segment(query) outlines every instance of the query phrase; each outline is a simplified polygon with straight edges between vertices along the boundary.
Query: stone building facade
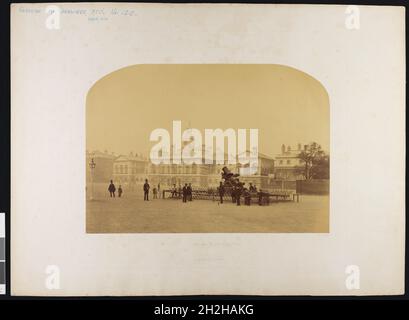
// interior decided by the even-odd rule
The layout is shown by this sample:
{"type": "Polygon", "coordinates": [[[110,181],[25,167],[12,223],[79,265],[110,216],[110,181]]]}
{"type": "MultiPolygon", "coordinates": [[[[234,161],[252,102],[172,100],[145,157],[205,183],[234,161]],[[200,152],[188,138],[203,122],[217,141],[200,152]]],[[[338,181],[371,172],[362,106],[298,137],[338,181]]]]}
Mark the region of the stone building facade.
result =
{"type": "MultiPolygon", "coordinates": [[[[90,171],[89,164],[93,158],[95,163],[94,176],[94,182],[99,183],[108,183],[112,179],[116,185],[121,185],[129,190],[139,189],[147,178],[152,187],[160,184],[162,189],[170,188],[175,184],[178,186],[187,183],[191,183],[193,187],[202,189],[209,188],[216,188],[219,184],[221,180],[221,172],[223,167],[226,166],[234,173],[239,173],[241,164],[228,164],[226,159],[224,164],[218,164],[214,161],[210,164],[205,164],[205,159],[201,159],[203,164],[162,164],[156,165],[146,158],[140,155],[131,153],[127,155],[116,155],[112,153],[95,151],[91,153],[87,152],[87,182],[90,181],[89,177],[90,171]]],[[[253,175],[249,176],[241,176],[239,179],[247,184],[252,183],[261,188],[268,186],[269,182],[274,177],[274,159],[265,155],[260,153],[259,155],[257,172],[253,175]]]]}
{"type": "Polygon", "coordinates": [[[95,168],[91,170],[93,170],[93,181],[96,183],[108,182],[113,176],[113,168],[114,162],[117,157],[116,155],[107,151],[102,152],[100,151],[93,151],[91,152],[87,150],[86,153],[86,179],[88,183],[91,179],[91,171],[90,164],[93,159],[95,164],[95,168]]]}
{"type": "Polygon", "coordinates": [[[281,147],[281,153],[275,157],[275,179],[280,180],[301,180],[305,179],[304,174],[304,163],[298,156],[303,150],[307,148],[307,145],[303,146],[299,143],[295,148],[283,144],[281,147]]]}

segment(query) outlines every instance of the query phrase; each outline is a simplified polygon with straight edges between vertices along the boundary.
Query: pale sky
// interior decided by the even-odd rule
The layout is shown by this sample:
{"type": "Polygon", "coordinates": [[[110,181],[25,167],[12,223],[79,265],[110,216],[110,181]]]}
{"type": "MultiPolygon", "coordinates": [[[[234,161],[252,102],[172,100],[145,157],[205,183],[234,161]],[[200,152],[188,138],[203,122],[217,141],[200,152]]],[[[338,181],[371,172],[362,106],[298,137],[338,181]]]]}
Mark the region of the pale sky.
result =
{"type": "Polygon", "coordinates": [[[87,149],[114,152],[119,154],[142,153],[147,157],[151,148],[155,143],[149,141],[150,132],[157,128],[164,128],[172,133],[172,120],[182,120],[182,130],[191,126],[202,131],[204,142],[204,129],[251,128],[259,128],[259,151],[273,157],[280,152],[282,143],[296,147],[298,143],[306,144],[312,141],[318,142],[325,150],[329,150],[329,98],[324,88],[318,81],[306,74],[291,68],[278,65],[205,64],[199,65],[172,65],[136,65],[119,70],[108,75],[96,82],[89,92],[86,103],[86,121],[87,149]]]}

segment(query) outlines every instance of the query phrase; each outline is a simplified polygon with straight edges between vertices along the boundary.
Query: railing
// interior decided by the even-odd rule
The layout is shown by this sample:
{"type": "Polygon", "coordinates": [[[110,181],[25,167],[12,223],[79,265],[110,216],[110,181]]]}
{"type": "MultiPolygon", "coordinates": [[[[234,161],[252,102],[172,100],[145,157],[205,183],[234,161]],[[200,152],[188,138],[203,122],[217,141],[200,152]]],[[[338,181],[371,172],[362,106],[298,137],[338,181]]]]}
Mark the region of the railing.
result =
{"type": "MultiPolygon", "coordinates": [[[[262,191],[256,192],[250,192],[247,196],[243,194],[239,197],[244,201],[246,200],[246,197],[252,202],[256,201],[259,205],[268,205],[271,201],[275,200],[275,202],[282,201],[295,201],[299,202],[299,195],[292,190],[270,190],[267,192],[262,191]]],[[[192,200],[210,200],[214,201],[219,199],[219,195],[217,190],[211,189],[196,189],[192,191],[192,200]]],[[[182,199],[183,195],[181,190],[175,190],[167,189],[162,191],[163,193],[163,199],[182,199]]],[[[231,190],[226,190],[223,197],[225,200],[231,197],[233,202],[234,198],[231,193],[231,190]]]]}
{"type": "MultiPolygon", "coordinates": [[[[195,189],[197,190],[192,190],[192,199],[197,200],[215,200],[218,195],[213,191],[205,189],[195,189]]],[[[182,195],[182,191],[177,190],[173,190],[167,189],[168,190],[163,190],[163,199],[182,199],[183,193],[182,195]]]]}

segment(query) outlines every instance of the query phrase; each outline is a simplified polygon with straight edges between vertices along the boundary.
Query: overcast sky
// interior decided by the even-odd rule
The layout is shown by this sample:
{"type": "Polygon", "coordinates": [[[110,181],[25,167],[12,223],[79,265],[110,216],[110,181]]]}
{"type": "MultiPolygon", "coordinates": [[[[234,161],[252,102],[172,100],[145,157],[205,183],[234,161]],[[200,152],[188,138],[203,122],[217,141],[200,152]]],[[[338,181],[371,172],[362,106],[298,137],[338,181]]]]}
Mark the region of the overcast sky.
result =
{"type": "Polygon", "coordinates": [[[157,128],[164,128],[172,132],[172,120],[182,120],[182,130],[191,127],[197,128],[204,133],[204,129],[259,128],[259,151],[273,157],[280,152],[282,143],[296,147],[298,143],[305,144],[312,141],[320,143],[325,150],[329,150],[329,98],[323,86],[316,80],[304,73],[291,68],[277,65],[221,65],[139,65],[128,67],[112,73],[96,82],[88,94],[86,105],[87,115],[86,126],[88,150],[106,150],[120,154],[137,153],[149,154],[150,148],[156,143],[148,141],[151,131],[157,128]]]}

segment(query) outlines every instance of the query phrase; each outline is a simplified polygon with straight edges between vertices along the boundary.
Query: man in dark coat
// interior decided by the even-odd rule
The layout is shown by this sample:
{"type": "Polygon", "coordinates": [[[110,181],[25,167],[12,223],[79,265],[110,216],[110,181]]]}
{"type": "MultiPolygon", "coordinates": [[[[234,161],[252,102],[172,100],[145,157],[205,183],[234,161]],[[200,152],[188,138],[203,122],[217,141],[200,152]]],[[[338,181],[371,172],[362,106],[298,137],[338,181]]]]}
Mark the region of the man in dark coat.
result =
{"type": "Polygon", "coordinates": [[[110,180],[110,184],[109,185],[108,190],[110,194],[110,197],[115,197],[115,192],[116,190],[115,185],[114,185],[112,180],[110,180]]]}
{"type": "Polygon", "coordinates": [[[149,201],[149,192],[150,186],[147,179],[145,179],[145,182],[143,186],[144,196],[144,201],[149,201]]]}
{"type": "Polygon", "coordinates": [[[220,184],[218,188],[218,191],[220,199],[220,203],[223,203],[223,198],[225,191],[224,187],[223,182],[220,182],[220,184]]]}
{"type": "Polygon", "coordinates": [[[236,203],[236,186],[233,186],[231,189],[231,191],[232,203],[236,203]]]}
{"type": "Polygon", "coordinates": [[[187,197],[189,201],[192,201],[192,187],[190,182],[187,188],[187,197]]]}
{"type": "Polygon", "coordinates": [[[177,188],[175,183],[172,188],[172,198],[177,196],[177,188]]]}
{"type": "Polygon", "coordinates": [[[258,203],[260,206],[263,205],[263,195],[261,191],[261,190],[257,193],[258,195],[258,203]]]}
{"type": "Polygon", "coordinates": [[[179,183],[178,190],[178,198],[180,198],[182,194],[182,190],[183,191],[181,186],[179,183]]]}
{"type": "Polygon", "coordinates": [[[246,188],[243,189],[243,194],[245,205],[250,206],[251,204],[251,195],[250,191],[246,188]]]}
{"type": "Polygon", "coordinates": [[[183,196],[182,200],[184,203],[187,202],[188,188],[187,184],[185,184],[182,190],[182,194],[183,196]]]}
{"type": "Polygon", "coordinates": [[[240,196],[241,198],[242,191],[240,187],[236,187],[235,194],[237,205],[238,206],[242,205],[241,204],[240,201],[240,196]]]}

